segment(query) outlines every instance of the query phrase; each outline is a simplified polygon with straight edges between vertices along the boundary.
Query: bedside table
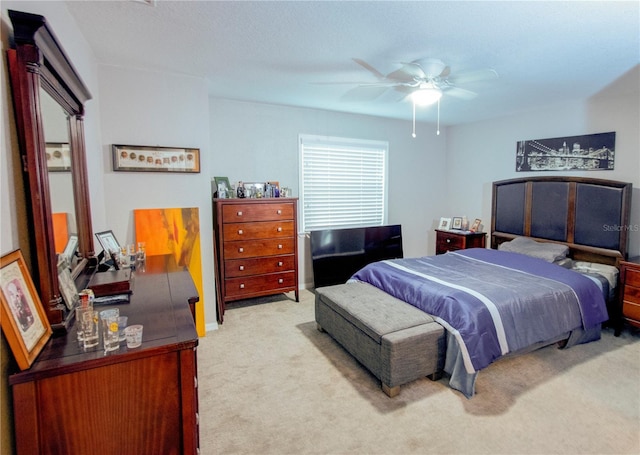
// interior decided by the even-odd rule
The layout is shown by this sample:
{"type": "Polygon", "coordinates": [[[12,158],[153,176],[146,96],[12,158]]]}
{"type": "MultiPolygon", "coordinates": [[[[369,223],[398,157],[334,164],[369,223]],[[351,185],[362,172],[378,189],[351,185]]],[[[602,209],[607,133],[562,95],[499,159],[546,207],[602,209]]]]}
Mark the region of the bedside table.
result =
{"type": "MultiPolygon", "coordinates": [[[[622,320],[634,326],[640,328],[640,256],[637,256],[620,262],[620,275],[619,284],[620,306],[622,309],[622,320]]],[[[620,329],[615,330],[618,335],[622,324],[619,324],[620,329]]]]}
{"type": "Polygon", "coordinates": [[[485,243],[486,233],[482,232],[456,231],[452,231],[436,230],[436,255],[445,253],[448,251],[452,251],[471,248],[485,248],[485,243]]]}

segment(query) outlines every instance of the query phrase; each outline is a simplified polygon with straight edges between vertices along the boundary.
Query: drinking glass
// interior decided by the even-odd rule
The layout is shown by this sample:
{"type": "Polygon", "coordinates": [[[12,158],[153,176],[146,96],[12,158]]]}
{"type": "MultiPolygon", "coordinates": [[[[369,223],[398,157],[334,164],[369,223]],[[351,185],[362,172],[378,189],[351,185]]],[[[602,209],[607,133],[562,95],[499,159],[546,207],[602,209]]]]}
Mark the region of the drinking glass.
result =
{"type": "Polygon", "coordinates": [[[119,310],[120,309],[115,308],[107,310],[100,311],[100,318],[102,322],[102,331],[104,348],[105,352],[110,352],[119,349],[119,330],[118,326],[119,310]]]}

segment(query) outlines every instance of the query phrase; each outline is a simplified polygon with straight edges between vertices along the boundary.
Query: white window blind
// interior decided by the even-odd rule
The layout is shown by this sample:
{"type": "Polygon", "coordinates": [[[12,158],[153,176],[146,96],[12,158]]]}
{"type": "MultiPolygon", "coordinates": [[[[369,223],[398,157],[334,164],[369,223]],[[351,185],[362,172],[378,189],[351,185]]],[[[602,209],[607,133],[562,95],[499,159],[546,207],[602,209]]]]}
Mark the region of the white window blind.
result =
{"type": "Polygon", "coordinates": [[[299,141],[300,157],[300,195],[302,211],[302,230],[306,232],[323,229],[383,225],[386,221],[386,195],[388,142],[319,136],[300,135],[299,141]]]}

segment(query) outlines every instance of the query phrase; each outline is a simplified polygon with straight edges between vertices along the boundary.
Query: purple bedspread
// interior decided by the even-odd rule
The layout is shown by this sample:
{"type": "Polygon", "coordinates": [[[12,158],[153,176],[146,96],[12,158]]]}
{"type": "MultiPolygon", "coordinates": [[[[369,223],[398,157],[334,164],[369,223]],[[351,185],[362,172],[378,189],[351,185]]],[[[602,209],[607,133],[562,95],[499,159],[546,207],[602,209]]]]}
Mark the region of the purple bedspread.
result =
{"type": "Polygon", "coordinates": [[[541,260],[515,253],[486,249],[469,249],[436,256],[382,261],[367,265],[355,274],[351,279],[367,282],[404,301],[434,316],[457,340],[460,345],[466,371],[471,374],[483,368],[501,356],[559,336],[579,328],[590,329],[608,319],[605,302],[600,289],[592,280],[578,273],[541,260]]]}

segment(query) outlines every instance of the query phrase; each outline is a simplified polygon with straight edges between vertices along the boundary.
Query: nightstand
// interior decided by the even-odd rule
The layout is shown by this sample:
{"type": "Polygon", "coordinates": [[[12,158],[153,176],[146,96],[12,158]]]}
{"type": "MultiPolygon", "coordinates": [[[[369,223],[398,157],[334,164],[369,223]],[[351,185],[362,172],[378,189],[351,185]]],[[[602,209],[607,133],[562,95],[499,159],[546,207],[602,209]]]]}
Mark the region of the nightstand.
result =
{"type": "MultiPolygon", "coordinates": [[[[640,256],[637,256],[620,262],[620,274],[619,285],[620,305],[622,309],[622,316],[623,320],[632,325],[640,328],[640,256]]],[[[619,329],[615,331],[619,333],[619,329]]]]}
{"type": "Polygon", "coordinates": [[[485,243],[486,233],[482,232],[458,231],[452,231],[436,230],[436,254],[443,254],[449,251],[452,251],[471,248],[485,248],[485,243]]]}

